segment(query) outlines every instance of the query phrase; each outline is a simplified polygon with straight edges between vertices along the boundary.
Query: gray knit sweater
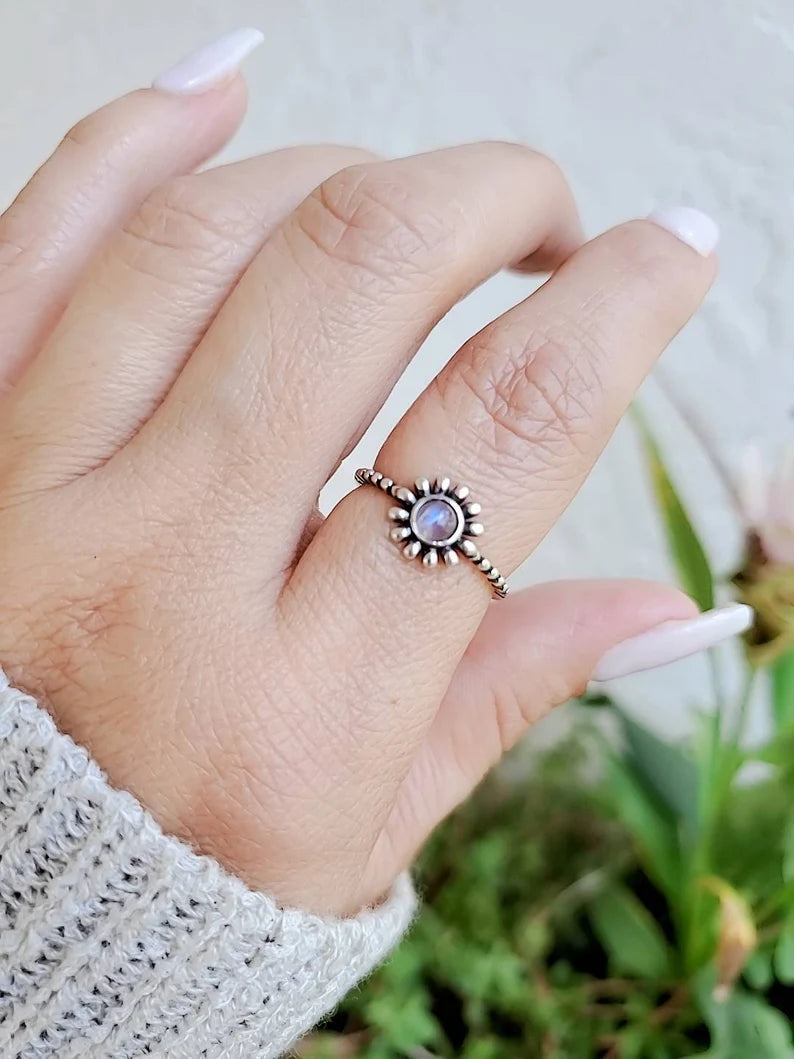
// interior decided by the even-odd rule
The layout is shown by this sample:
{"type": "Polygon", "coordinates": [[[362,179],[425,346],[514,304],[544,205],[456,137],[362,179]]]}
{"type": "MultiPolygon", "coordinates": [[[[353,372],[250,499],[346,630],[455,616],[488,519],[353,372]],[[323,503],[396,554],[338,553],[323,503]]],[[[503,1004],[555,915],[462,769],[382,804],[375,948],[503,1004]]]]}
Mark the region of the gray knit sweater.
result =
{"type": "Polygon", "coordinates": [[[32,699],[10,687],[0,671],[0,1055],[2,1059],[167,1057],[171,1059],[262,1059],[278,1055],[338,1002],[345,992],[386,954],[406,928],[414,909],[410,883],[402,878],[385,904],[348,920],[325,918],[281,907],[265,894],[252,892],[213,861],[165,834],[132,796],[112,789],[87,753],[58,731],[49,716],[32,699]]]}

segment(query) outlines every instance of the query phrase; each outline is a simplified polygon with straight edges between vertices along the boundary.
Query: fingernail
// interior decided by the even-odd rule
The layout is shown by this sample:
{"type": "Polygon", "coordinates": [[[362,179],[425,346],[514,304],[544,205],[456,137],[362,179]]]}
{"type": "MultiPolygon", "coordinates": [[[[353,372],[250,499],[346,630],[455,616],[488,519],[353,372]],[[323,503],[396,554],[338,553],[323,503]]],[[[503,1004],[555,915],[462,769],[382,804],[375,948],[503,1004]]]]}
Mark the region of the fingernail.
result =
{"type": "Polygon", "coordinates": [[[719,241],[720,231],[716,222],[708,215],[696,209],[685,206],[674,206],[657,209],[646,218],[653,223],[667,230],[702,256],[707,257],[713,252],[719,241]]]}
{"type": "Polygon", "coordinates": [[[224,81],[237,71],[243,61],[264,39],[263,33],[257,29],[247,27],[234,30],[193,52],[155,79],[152,87],[163,91],[181,94],[198,94],[224,81]]]}
{"type": "Polygon", "coordinates": [[[749,605],[734,603],[701,614],[693,619],[667,621],[608,650],[596,665],[592,676],[593,680],[604,681],[658,667],[702,651],[747,630],[753,622],[754,612],[749,605]]]}

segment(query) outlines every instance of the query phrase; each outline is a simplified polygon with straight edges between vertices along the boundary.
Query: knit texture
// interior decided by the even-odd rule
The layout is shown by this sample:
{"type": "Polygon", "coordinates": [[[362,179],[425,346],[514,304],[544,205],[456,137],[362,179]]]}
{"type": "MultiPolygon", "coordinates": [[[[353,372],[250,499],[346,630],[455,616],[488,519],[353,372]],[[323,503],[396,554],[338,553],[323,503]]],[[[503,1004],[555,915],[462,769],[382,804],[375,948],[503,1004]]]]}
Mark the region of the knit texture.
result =
{"type": "Polygon", "coordinates": [[[265,1059],[277,1056],[336,1004],[393,946],[409,924],[414,900],[408,879],[402,878],[384,905],[349,919],[325,918],[279,907],[269,896],[251,891],[217,864],[163,832],[132,795],[112,789],[87,753],[58,731],[50,717],[31,698],[10,687],[0,671],[0,1055],[5,1059],[90,1056],[99,1059],[157,1056],[172,1059],[265,1059]]]}

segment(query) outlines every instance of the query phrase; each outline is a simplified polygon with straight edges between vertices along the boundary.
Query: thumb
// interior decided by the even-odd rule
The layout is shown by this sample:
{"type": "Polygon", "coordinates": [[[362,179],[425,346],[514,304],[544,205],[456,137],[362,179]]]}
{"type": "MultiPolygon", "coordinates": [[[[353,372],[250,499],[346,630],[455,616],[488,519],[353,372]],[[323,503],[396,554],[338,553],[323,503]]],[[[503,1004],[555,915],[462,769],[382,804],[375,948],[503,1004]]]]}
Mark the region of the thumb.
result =
{"type": "Polygon", "coordinates": [[[490,767],[535,723],[554,707],[580,692],[595,673],[601,679],[669,662],[712,645],[747,628],[752,615],[750,608],[736,604],[700,615],[693,601],[673,587],[643,581],[572,581],[543,584],[524,591],[491,608],[462,659],[442,705],[404,783],[388,829],[388,842],[407,864],[435,825],[469,794],[490,767]]]}

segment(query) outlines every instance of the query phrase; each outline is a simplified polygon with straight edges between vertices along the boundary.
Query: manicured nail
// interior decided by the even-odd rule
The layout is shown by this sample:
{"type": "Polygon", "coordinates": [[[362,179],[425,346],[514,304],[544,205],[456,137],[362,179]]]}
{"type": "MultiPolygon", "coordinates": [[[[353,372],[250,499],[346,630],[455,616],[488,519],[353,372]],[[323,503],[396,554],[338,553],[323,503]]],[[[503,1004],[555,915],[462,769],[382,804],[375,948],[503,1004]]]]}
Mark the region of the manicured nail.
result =
{"type": "Polygon", "coordinates": [[[694,208],[683,206],[673,206],[658,209],[652,212],[647,219],[670,232],[701,255],[708,258],[719,242],[720,232],[718,225],[710,216],[694,208]]]}
{"type": "Polygon", "coordinates": [[[213,42],[198,49],[159,76],[152,84],[155,89],[180,94],[198,94],[224,81],[236,72],[243,61],[264,39],[263,32],[253,28],[240,28],[226,34],[213,42]]]}
{"type": "Polygon", "coordinates": [[[668,621],[611,648],[604,654],[594,669],[592,680],[604,681],[658,667],[702,651],[747,630],[753,622],[754,612],[749,605],[734,603],[701,614],[693,619],[668,621]]]}

